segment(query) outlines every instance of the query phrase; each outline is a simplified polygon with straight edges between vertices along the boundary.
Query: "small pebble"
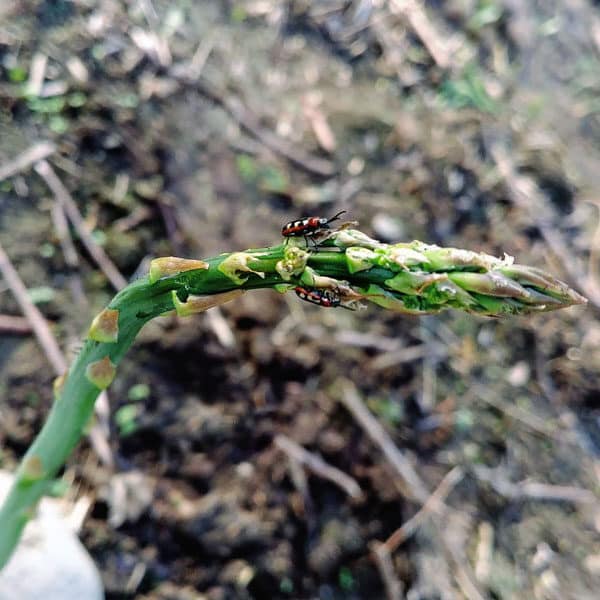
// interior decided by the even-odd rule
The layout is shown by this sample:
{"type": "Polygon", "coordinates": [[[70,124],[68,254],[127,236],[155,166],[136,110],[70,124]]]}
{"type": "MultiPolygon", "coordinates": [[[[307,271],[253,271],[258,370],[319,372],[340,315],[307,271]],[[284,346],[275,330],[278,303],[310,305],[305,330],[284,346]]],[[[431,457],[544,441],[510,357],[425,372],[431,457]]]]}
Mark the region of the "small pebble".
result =
{"type": "Polygon", "coordinates": [[[542,570],[547,568],[551,563],[555,554],[548,544],[544,542],[537,544],[535,553],[531,560],[531,567],[533,570],[538,572],[542,570]]]}
{"type": "Polygon", "coordinates": [[[373,218],[371,224],[376,236],[383,241],[400,241],[405,235],[405,231],[401,222],[384,213],[377,213],[373,218]]]}
{"type": "Polygon", "coordinates": [[[585,558],[583,563],[586,570],[593,575],[600,575],[600,554],[596,554],[592,555],[589,555],[585,558]]]}
{"type": "Polygon", "coordinates": [[[365,162],[363,158],[357,156],[352,158],[349,162],[347,166],[347,170],[350,175],[356,176],[362,173],[365,166],[365,162]]]}
{"type": "Polygon", "coordinates": [[[528,364],[524,361],[518,361],[514,366],[510,368],[507,374],[507,380],[512,386],[516,387],[520,387],[526,385],[530,379],[531,370],[528,364]]]}

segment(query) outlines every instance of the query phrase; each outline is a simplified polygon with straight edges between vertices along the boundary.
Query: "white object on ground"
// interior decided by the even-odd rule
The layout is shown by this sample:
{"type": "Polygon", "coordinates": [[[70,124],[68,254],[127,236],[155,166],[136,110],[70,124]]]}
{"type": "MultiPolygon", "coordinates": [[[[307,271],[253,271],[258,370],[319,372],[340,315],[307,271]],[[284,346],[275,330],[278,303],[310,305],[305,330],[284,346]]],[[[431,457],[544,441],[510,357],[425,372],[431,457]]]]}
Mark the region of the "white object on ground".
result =
{"type": "MultiPolygon", "coordinates": [[[[6,566],[0,573],[0,600],[67,600],[71,599],[104,600],[104,594],[100,575],[93,561],[77,537],[74,528],[78,519],[74,519],[64,513],[64,502],[49,498],[41,500],[35,519],[28,523],[19,546],[6,566]]],[[[0,504],[8,492],[13,476],[5,471],[0,471],[0,504]]]]}

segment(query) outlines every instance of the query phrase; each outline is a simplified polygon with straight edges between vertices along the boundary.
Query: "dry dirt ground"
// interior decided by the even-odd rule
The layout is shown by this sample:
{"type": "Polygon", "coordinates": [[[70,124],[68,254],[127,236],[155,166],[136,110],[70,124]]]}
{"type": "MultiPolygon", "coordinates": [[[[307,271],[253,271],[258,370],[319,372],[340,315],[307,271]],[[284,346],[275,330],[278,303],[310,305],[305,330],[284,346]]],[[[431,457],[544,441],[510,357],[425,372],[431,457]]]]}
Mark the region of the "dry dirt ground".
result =
{"type": "MultiPolygon", "coordinates": [[[[127,356],[110,391],[105,427],[112,468],[84,441],[64,469],[67,499],[89,498],[91,507],[81,536],[101,571],[108,599],[434,599],[461,598],[593,600],[600,590],[600,334],[599,319],[600,10],[593,0],[455,0],[420,3],[371,1],[13,0],[0,9],[0,241],[69,358],[90,318],[115,291],[72,227],[65,238],[61,207],[32,164],[14,165],[14,157],[46,140],[56,144],[47,161],[77,203],[88,231],[127,280],[143,274],[150,257],[170,254],[193,257],[276,243],[282,223],[307,214],[329,215],[344,209],[369,233],[385,240],[415,240],[502,254],[553,272],[590,297],[590,305],[526,319],[488,320],[457,313],[414,319],[372,308],[366,313],[321,309],[272,292],[256,292],[203,317],[150,323],[127,356]],[[420,509],[406,497],[400,477],[343,402],[348,393],[363,401],[433,491],[442,481],[441,496],[413,531],[388,538],[420,509]],[[306,467],[290,440],[347,474],[362,488],[360,496],[306,467]]],[[[40,427],[52,401],[53,370],[22,319],[9,289],[0,281],[0,463],[11,470],[40,427]]]]}

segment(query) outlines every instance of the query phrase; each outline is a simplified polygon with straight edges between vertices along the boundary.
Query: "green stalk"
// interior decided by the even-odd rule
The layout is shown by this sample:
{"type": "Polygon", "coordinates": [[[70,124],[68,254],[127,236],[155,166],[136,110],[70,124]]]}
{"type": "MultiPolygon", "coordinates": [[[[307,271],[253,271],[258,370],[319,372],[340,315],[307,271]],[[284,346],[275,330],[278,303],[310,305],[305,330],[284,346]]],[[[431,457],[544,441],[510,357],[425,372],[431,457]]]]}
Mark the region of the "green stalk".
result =
{"type": "Polygon", "coordinates": [[[82,349],[66,375],[58,379],[55,385],[55,401],[45,424],[21,461],[11,490],[0,511],[0,569],[6,564],[18,542],[24,526],[34,513],[37,503],[48,491],[52,481],[82,436],[92,415],[96,398],[113,380],[118,364],[144,324],[156,317],[174,310],[183,317],[227,301],[239,293],[258,288],[276,288],[282,292],[297,285],[328,289],[338,297],[342,307],[355,308],[362,299],[406,314],[424,314],[454,308],[485,315],[525,314],[584,303],[584,299],[565,284],[537,269],[513,264],[511,260],[461,250],[440,248],[417,242],[389,245],[373,240],[361,232],[341,227],[318,247],[306,246],[303,241],[289,241],[282,245],[217,256],[204,262],[169,257],[153,261],[149,275],[124,288],[93,321],[82,349]]]}

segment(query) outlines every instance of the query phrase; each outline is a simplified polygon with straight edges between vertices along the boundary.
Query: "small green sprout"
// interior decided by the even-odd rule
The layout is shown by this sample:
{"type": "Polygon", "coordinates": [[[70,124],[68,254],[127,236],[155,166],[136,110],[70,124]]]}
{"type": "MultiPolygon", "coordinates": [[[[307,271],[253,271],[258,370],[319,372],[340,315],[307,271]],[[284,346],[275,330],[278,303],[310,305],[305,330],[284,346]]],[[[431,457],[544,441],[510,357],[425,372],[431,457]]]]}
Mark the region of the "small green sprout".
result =
{"type": "Polygon", "coordinates": [[[116,423],[121,437],[126,437],[134,433],[138,430],[137,418],[139,414],[139,406],[135,404],[127,404],[117,409],[115,416],[115,423],[116,423]]]}

